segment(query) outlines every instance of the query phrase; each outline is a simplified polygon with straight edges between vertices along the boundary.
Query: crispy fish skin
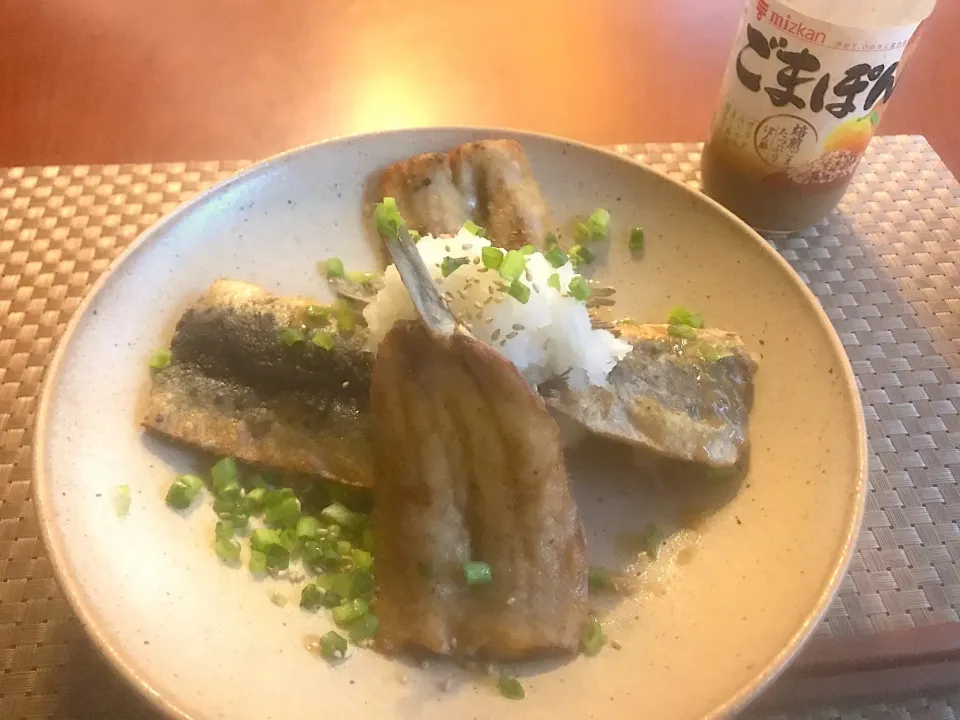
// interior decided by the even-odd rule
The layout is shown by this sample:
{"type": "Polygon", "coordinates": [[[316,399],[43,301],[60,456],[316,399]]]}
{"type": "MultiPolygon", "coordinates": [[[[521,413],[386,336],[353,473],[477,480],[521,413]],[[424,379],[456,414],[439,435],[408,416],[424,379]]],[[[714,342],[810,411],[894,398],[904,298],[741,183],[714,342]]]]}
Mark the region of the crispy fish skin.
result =
{"type": "Polygon", "coordinates": [[[527,243],[542,246],[548,221],[548,209],[521,144],[510,140],[487,140],[461,145],[450,151],[421,154],[387,167],[378,178],[376,185],[377,200],[390,196],[397,200],[398,208],[410,228],[423,234],[440,235],[455,234],[468,219],[485,228],[487,236],[493,244],[509,249],[518,249],[527,243]]]}
{"type": "Polygon", "coordinates": [[[230,455],[247,462],[291,472],[316,474],[350,485],[368,487],[373,483],[369,396],[372,357],[364,350],[362,337],[337,338],[329,351],[306,341],[289,347],[281,339],[279,330],[302,323],[309,299],[276,297],[253,285],[233,280],[218,280],[179,320],[171,345],[172,363],[155,374],[142,423],[146,429],[217,455],[230,455]]]}
{"type": "Polygon", "coordinates": [[[582,390],[573,390],[563,381],[545,383],[539,388],[548,406],[574,420],[594,434],[631,444],[665,457],[722,468],[735,466],[749,450],[748,419],[753,399],[753,379],[758,366],[738,335],[720,330],[700,329],[694,342],[669,336],[666,325],[635,325],[627,323],[617,326],[622,337],[635,347],[611,372],[607,387],[592,386],[582,390]],[[707,361],[699,350],[705,346],[713,348],[720,357],[707,361]]]}
{"type": "Polygon", "coordinates": [[[434,339],[420,323],[403,323],[391,330],[378,351],[371,391],[378,481],[374,485],[377,576],[374,604],[381,625],[378,637],[386,650],[397,651],[413,645],[439,654],[507,660],[576,650],[587,613],[587,571],[584,536],[566,473],[558,428],[539,398],[511,364],[491,348],[460,332],[446,341],[434,339]],[[467,586],[461,566],[470,560],[490,563],[494,579],[489,585],[467,586]]]}

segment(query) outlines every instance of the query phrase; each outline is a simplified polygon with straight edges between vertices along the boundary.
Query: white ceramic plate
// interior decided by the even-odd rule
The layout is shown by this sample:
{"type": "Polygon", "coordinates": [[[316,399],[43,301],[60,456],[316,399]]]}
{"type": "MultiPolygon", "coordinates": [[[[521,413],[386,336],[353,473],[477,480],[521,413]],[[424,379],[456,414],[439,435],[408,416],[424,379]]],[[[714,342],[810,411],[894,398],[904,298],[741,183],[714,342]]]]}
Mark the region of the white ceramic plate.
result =
{"type": "MultiPolygon", "coordinates": [[[[50,368],[39,413],[35,465],[35,493],[45,540],[60,582],[78,615],[102,651],[147,698],[174,717],[252,719],[329,716],[376,718],[504,718],[521,710],[527,718],[690,718],[726,714],[756,694],[795,653],[823,613],[851,556],[865,496],[865,431],[851,371],[835,334],[810,291],[764,241],[726,211],[687,188],[611,153],[543,136],[469,129],[429,129],[354,137],[303,148],[262,163],[197,198],[145,233],[99,282],[73,319],[50,368]],[[679,304],[700,310],[710,326],[736,330],[761,358],[753,417],[751,471],[736,497],[718,504],[699,526],[700,542],[671,570],[651,570],[639,597],[613,608],[604,623],[623,648],[550,666],[520,668],[528,696],[521,706],[499,697],[493,684],[438,662],[423,671],[364,650],[335,668],[304,650],[304,637],[327,630],[325,617],[271,603],[268,584],[220,563],[211,551],[213,515],[208,502],[184,518],[165,507],[163,497],[174,474],[191,467],[191,454],[144,435],[137,424],[148,384],[147,357],[166,343],[182,310],[219,276],[233,276],[281,293],[326,296],[315,262],[336,254],[352,269],[375,268],[378,256],[362,230],[361,189],[370,172],[407,155],[498,135],[521,140],[556,218],[563,221],[601,206],[612,211],[614,241],[597,278],[617,287],[620,312],[641,321],[662,322],[669,307],[679,304]],[[646,229],[647,249],[642,261],[630,257],[625,236],[634,225],[646,229]],[[132,486],[132,510],[123,519],[113,512],[114,489],[122,483],[132,486]],[[447,693],[437,687],[452,678],[447,693]]],[[[637,472],[573,456],[570,463],[593,557],[613,561],[615,533],[642,529],[648,520],[669,524],[684,501],[673,489],[651,485],[637,472]]]]}

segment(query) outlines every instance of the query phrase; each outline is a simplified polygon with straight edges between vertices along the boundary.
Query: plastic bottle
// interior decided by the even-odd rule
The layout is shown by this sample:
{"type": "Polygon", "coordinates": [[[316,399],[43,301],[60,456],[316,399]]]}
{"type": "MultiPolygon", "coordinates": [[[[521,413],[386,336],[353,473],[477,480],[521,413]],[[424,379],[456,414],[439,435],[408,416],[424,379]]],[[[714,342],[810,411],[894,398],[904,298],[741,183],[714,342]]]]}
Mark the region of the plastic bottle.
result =
{"type": "Polygon", "coordinates": [[[890,99],[902,69],[918,38],[917,27],[933,10],[936,0],[748,0],[724,80],[723,92],[702,157],[703,190],[761,232],[787,232],[805,228],[828,214],[841,198],[890,99]]]}

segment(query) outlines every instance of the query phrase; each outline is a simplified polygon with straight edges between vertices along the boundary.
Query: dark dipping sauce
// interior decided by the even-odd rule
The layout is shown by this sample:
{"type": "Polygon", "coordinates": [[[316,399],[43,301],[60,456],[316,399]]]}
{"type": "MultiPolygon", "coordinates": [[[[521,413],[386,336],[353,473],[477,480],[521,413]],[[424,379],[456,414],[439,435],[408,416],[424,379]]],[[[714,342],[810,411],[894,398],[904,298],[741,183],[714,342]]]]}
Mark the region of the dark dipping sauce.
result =
{"type": "Polygon", "coordinates": [[[704,146],[701,162],[703,192],[726,207],[752,227],[760,232],[783,233],[800,230],[814,224],[830,213],[842,197],[856,169],[860,155],[847,150],[836,150],[825,154],[813,164],[802,168],[776,171],[771,167],[771,174],[763,175],[745,170],[731,154],[743,154],[740,148],[728,149],[723,138],[713,135],[704,146]]]}

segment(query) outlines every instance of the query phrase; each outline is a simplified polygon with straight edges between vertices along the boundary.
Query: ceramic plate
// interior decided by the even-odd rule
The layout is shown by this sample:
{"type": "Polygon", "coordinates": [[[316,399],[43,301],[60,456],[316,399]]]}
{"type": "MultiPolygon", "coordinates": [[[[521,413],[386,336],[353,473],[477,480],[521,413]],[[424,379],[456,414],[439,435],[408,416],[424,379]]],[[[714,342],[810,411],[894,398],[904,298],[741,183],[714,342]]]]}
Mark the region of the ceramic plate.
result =
{"type": "MultiPolygon", "coordinates": [[[[853,550],[865,496],[865,430],[852,374],[836,335],[815,299],[784,261],[757,235],[717,205],[672,180],[606,151],[538,135],[467,129],[425,129],[348,138],[299,149],[255,166],[190,202],[144,234],[97,284],[72,321],[49,371],[38,419],[34,487],[45,540],[61,585],[95,643],[143,695],[173,717],[251,719],[328,716],[343,718],[505,718],[521,709],[526,718],[691,718],[725,714],[743,704],[775,676],[811,632],[836,589],[853,550]],[[618,311],[639,321],[662,322],[673,305],[699,309],[710,326],[737,331],[760,359],[751,429],[751,470],[734,496],[703,488],[710,509],[698,516],[696,548],[678,555],[669,548],[645,576],[638,597],[616,604],[604,618],[606,631],[623,649],[606,649],[597,657],[518,668],[528,695],[522,706],[500,697],[492,681],[437,661],[424,670],[364,650],[334,667],[304,649],[305,638],[328,630],[326,617],[272,604],[272,591],[298,597],[299,585],[254,579],[248,571],[222,565],[211,550],[214,516],[208,501],[183,517],[163,505],[173,475],[193,467],[192,454],[144,435],[137,424],[149,383],[147,358],[169,340],[175,321],[190,302],[221,275],[253,282],[277,293],[329,297],[316,261],[338,255],[350,269],[375,269],[380,257],[365,234],[360,199],[369,173],[416,152],[445,149],[470,139],[510,136],[522,142],[557,221],[605,207],[611,212],[614,240],[595,277],[617,288],[618,311]],[[124,483],[133,489],[130,515],[120,518],[113,509],[114,489],[124,483]],[[625,237],[635,225],[646,229],[645,257],[632,258],[625,237]]],[[[568,458],[593,557],[606,562],[626,562],[616,538],[654,522],[670,526],[701,490],[648,481],[641,472],[586,450],[568,458]]]]}

